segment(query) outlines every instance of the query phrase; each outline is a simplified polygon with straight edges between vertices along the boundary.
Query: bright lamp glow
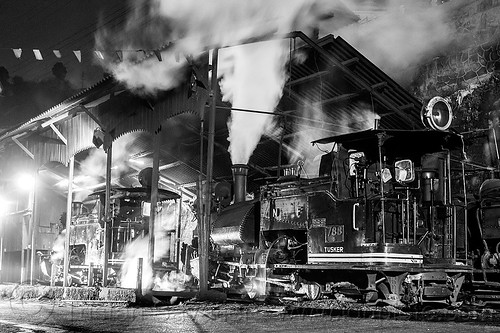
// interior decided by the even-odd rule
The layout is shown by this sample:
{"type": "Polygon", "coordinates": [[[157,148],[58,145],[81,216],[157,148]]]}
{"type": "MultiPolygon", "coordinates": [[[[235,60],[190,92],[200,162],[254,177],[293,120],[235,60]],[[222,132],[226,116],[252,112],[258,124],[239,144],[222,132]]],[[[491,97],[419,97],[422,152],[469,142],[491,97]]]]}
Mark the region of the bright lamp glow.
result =
{"type": "Polygon", "coordinates": [[[0,197],[0,216],[2,216],[7,213],[8,209],[9,202],[7,201],[2,197],[0,197]]]}
{"type": "Polygon", "coordinates": [[[21,173],[23,174],[19,174],[15,177],[15,181],[18,188],[26,191],[30,191],[34,188],[35,181],[34,177],[32,175],[25,173],[21,173]]]}

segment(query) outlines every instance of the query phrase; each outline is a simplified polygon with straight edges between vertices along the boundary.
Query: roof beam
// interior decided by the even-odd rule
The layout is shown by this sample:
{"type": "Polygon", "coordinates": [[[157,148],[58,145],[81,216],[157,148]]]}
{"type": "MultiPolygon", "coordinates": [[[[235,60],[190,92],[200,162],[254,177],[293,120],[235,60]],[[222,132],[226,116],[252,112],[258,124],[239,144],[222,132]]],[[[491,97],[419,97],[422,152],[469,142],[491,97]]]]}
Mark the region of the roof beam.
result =
{"type": "MultiPolygon", "coordinates": [[[[290,81],[286,83],[286,86],[290,86],[302,83],[308,82],[317,78],[327,75],[331,73],[331,71],[319,71],[312,74],[290,81]]],[[[358,57],[354,57],[354,58],[349,59],[342,62],[340,63],[345,66],[349,66],[360,61],[358,57]]]]}
{"type": "Polygon", "coordinates": [[[67,144],[67,140],[63,135],[55,126],[52,122],[50,125],[51,128],[61,140],[66,146],[67,144]]]}
{"type": "Polygon", "coordinates": [[[183,163],[181,161],[177,161],[172,163],[171,163],[160,166],[159,169],[160,171],[165,170],[182,165],[183,163]]]}
{"type": "Polygon", "coordinates": [[[41,124],[42,128],[44,128],[54,124],[55,123],[68,117],[69,114],[68,111],[57,116],[52,118],[41,124]]]}
{"type": "Polygon", "coordinates": [[[34,155],[33,153],[29,151],[29,149],[22,144],[17,138],[19,137],[17,136],[13,136],[12,139],[31,159],[34,159],[34,155]]]}
{"type": "Polygon", "coordinates": [[[346,60],[340,63],[345,66],[349,66],[355,63],[358,63],[359,62],[359,58],[357,57],[353,57],[353,58],[346,60]]]}
{"type": "Polygon", "coordinates": [[[288,81],[286,84],[286,86],[290,86],[302,83],[308,82],[315,79],[328,74],[331,72],[329,71],[320,71],[297,79],[292,81],[288,81]]]}
{"type": "Polygon", "coordinates": [[[386,81],[382,81],[384,82],[381,82],[371,85],[371,89],[374,90],[376,90],[387,87],[388,83],[386,81]]]}
{"type": "Polygon", "coordinates": [[[269,177],[272,176],[272,175],[263,168],[257,165],[252,163],[248,163],[248,166],[262,174],[263,174],[269,177]]]}
{"type": "Polygon", "coordinates": [[[347,101],[354,98],[358,97],[361,94],[358,92],[356,93],[352,93],[340,95],[335,97],[323,100],[321,100],[321,104],[324,105],[338,103],[347,101]]]}

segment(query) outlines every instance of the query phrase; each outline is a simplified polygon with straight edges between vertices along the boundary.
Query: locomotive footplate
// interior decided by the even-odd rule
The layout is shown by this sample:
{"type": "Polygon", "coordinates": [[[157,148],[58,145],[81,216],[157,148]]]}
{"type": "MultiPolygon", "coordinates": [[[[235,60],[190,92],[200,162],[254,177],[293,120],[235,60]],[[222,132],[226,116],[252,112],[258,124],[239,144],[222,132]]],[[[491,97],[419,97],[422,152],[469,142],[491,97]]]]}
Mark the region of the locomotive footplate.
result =
{"type": "MultiPolygon", "coordinates": [[[[268,266],[275,269],[311,270],[344,270],[348,269],[364,271],[368,270],[375,271],[383,271],[406,272],[416,273],[421,272],[430,272],[437,271],[435,267],[422,266],[394,265],[378,265],[368,264],[364,265],[356,264],[358,265],[348,264],[336,264],[334,268],[329,264],[272,264],[268,266]]],[[[451,266],[444,269],[440,268],[443,271],[449,273],[471,273],[471,267],[457,265],[452,267],[451,266]]]]}
{"type": "Polygon", "coordinates": [[[317,251],[310,251],[308,254],[309,263],[316,264],[334,263],[336,264],[341,263],[350,264],[353,266],[358,266],[367,267],[364,265],[398,265],[421,266],[424,261],[423,256],[417,246],[404,244],[394,244],[390,243],[382,244],[371,243],[353,247],[351,251],[347,252],[343,250],[338,252],[338,247],[333,247],[325,246],[317,251]]]}

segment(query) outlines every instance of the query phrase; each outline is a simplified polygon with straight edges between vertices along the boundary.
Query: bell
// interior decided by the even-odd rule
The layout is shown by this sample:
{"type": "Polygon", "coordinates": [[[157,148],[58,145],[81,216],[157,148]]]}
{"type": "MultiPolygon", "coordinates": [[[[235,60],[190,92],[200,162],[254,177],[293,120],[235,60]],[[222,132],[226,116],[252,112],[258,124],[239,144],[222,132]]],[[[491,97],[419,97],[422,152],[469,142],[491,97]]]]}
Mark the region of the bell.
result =
{"type": "Polygon", "coordinates": [[[140,184],[144,187],[151,187],[152,185],[152,169],[151,167],[147,167],[147,168],[141,170],[138,175],[138,180],[140,184]]]}

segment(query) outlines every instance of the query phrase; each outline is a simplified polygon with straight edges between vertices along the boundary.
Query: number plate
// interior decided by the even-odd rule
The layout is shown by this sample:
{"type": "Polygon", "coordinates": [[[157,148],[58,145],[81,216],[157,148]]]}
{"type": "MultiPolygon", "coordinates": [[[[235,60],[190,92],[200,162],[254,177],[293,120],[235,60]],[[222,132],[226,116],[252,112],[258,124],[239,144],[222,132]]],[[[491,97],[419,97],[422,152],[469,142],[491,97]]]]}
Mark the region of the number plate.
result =
{"type": "Polygon", "coordinates": [[[327,226],[325,230],[325,243],[329,243],[344,242],[344,225],[333,225],[331,226],[327,226]]]}

